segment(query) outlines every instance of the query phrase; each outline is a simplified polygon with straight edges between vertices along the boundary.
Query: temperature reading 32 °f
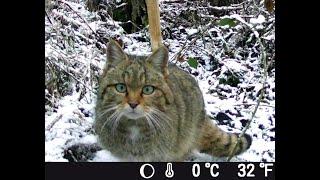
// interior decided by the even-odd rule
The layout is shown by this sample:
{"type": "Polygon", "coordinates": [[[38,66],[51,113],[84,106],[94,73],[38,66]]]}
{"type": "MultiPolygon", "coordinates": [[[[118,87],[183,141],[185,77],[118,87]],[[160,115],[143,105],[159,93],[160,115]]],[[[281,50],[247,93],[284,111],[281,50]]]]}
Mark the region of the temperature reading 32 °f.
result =
{"type": "MultiPolygon", "coordinates": [[[[239,164],[238,165],[238,177],[255,177],[254,171],[255,169],[255,165],[251,163],[247,164],[241,164],[243,163],[239,164]]],[[[256,167],[259,168],[264,169],[264,177],[268,177],[269,173],[272,172],[272,168],[273,164],[271,163],[261,163],[256,167]]]]}
{"type": "Polygon", "coordinates": [[[262,168],[264,168],[265,172],[264,174],[266,176],[264,177],[268,177],[268,172],[271,172],[272,171],[271,167],[274,165],[271,163],[260,163],[259,167],[260,166],[262,168]]]}
{"type": "Polygon", "coordinates": [[[255,168],[254,164],[250,164],[252,163],[248,164],[239,164],[238,166],[239,170],[238,175],[240,177],[255,177],[255,174],[254,176],[253,172],[255,168]]]}

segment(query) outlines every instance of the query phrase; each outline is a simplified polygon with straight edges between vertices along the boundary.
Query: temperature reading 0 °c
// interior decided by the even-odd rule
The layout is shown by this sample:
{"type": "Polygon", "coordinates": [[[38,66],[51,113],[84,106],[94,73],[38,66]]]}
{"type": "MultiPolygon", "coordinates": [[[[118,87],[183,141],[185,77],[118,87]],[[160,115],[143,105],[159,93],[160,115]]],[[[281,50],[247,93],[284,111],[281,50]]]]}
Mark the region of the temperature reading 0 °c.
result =
{"type": "MultiPolygon", "coordinates": [[[[210,173],[211,176],[214,177],[218,177],[219,175],[218,168],[219,170],[219,166],[220,165],[216,164],[205,163],[205,167],[209,169],[210,173]]],[[[196,163],[196,165],[195,163],[192,167],[192,173],[193,177],[199,177],[200,175],[200,165],[196,163]]]]}

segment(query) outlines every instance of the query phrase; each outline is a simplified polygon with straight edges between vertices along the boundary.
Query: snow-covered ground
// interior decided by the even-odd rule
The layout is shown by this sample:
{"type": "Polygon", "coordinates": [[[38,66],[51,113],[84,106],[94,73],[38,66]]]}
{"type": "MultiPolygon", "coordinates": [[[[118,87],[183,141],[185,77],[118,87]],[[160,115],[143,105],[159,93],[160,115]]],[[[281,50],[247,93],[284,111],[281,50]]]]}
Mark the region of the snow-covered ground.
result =
{"type": "MultiPolygon", "coordinates": [[[[255,33],[263,40],[269,66],[265,94],[247,132],[253,137],[252,146],[248,151],[238,156],[232,161],[260,161],[275,162],[275,71],[273,66],[274,60],[274,15],[267,15],[260,3],[258,9],[247,12],[238,11],[218,17],[211,15],[199,4],[183,4],[166,3],[160,1],[162,29],[170,29],[170,36],[164,36],[164,44],[169,48],[170,54],[169,59],[174,63],[177,55],[186,42],[187,46],[181,53],[182,60],[192,58],[197,60],[198,64],[197,68],[190,67],[187,61],[175,62],[178,66],[188,71],[196,78],[203,93],[207,112],[222,129],[231,132],[241,132],[252,115],[262,87],[263,77],[263,71],[261,59],[261,50],[258,42],[255,33]],[[209,22],[208,17],[217,20],[233,17],[238,20],[235,27],[219,26],[215,23],[209,22]],[[182,14],[198,8],[197,14],[204,19],[199,23],[189,22],[182,14]],[[197,32],[202,32],[206,29],[203,36],[198,36],[197,32]]],[[[127,34],[120,25],[109,17],[103,21],[101,17],[101,13],[88,11],[85,7],[85,2],[81,0],[58,1],[48,12],[45,21],[46,90],[45,137],[45,162],[76,160],[70,147],[81,144],[95,144],[98,140],[92,128],[94,117],[95,94],[97,87],[97,79],[106,60],[103,50],[106,44],[105,39],[111,37],[122,41],[126,52],[133,54],[148,55],[151,51],[149,41],[140,41],[147,38],[147,28],[131,34],[127,34]]],[[[92,147],[88,156],[84,157],[84,161],[120,161],[106,150],[92,147]]],[[[186,161],[225,161],[196,151],[192,157],[186,161]]]]}

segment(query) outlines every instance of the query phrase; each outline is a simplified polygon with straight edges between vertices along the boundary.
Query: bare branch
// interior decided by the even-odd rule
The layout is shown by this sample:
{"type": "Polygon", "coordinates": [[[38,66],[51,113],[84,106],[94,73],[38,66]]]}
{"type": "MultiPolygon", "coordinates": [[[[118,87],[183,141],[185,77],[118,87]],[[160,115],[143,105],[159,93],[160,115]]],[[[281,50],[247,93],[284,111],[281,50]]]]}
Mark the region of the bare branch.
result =
{"type": "Polygon", "coordinates": [[[55,124],[62,118],[62,114],[61,114],[53,120],[46,128],[45,130],[48,131],[50,131],[55,124]]]}
{"type": "MultiPolygon", "coordinates": [[[[250,126],[251,123],[255,115],[262,100],[264,96],[265,92],[265,86],[267,79],[267,71],[268,67],[266,59],[266,54],[264,46],[261,41],[261,39],[258,34],[249,24],[245,23],[242,24],[244,24],[251,30],[256,37],[258,42],[260,46],[261,52],[261,62],[263,62],[264,66],[264,72],[263,77],[264,77],[262,85],[263,85],[260,95],[254,110],[250,119],[246,125],[242,132],[239,136],[236,144],[229,156],[228,160],[226,161],[230,161],[235,154],[236,149],[241,139],[250,126]]],[[[242,22],[244,21],[239,21],[242,22]]]]}
{"type": "Polygon", "coordinates": [[[63,68],[58,64],[57,63],[52,61],[48,58],[46,59],[52,64],[53,64],[61,70],[63,71],[69,75],[75,80],[79,83],[81,84],[90,91],[94,93],[94,91],[85,84],[78,79],[73,75],[63,68]]]}
{"type": "Polygon", "coordinates": [[[45,14],[48,19],[48,21],[49,21],[52,26],[53,24],[46,10],[45,13],[45,14]]]}
{"type": "Polygon", "coordinates": [[[97,34],[96,33],[90,26],[84,18],[80,15],[79,14],[78,12],[71,7],[71,5],[63,0],[58,0],[58,2],[62,3],[68,6],[68,8],[70,8],[74,13],[75,11],[75,13],[79,18],[83,20],[83,21],[86,25],[93,33],[94,34],[99,38],[99,35],[97,34]]]}

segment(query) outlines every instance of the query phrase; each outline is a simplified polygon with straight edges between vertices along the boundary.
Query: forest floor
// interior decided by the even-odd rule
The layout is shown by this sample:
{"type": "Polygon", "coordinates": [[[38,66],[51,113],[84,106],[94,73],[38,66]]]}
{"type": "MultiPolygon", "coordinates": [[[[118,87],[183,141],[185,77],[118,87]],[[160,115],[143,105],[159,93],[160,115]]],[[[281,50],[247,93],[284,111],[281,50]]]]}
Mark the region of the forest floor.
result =
{"type": "MultiPolygon", "coordinates": [[[[264,9],[263,0],[259,3],[249,0],[243,3],[226,7],[213,7],[201,1],[182,1],[178,3],[171,3],[167,0],[160,0],[161,24],[163,31],[163,42],[168,47],[170,62],[187,71],[195,77],[203,93],[207,114],[224,130],[230,132],[241,132],[251,118],[259,100],[260,103],[247,132],[253,137],[252,145],[248,151],[231,160],[236,161],[275,162],[275,55],[274,45],[275,33],[275,16],[264,9]],[[263,96],[259,98],[265,82],[263,96]]],[[[151,49],[147,26],[133,33],[127,33],[122,26],[122,22],[112,20],[109,10],[101,9],[95,12],[88,11],[84,0],[60,0],[55,2],[47,12],[45,23],[46,98],[45,127],[45,161],[120,161],[109,152],[96,145],[97,138],[92,127],[94,120],[95,95],[98,87],[97,81],[106,60],[104,50],[109,38],[114,38],[123,44],[125,52],[132,54],[146,55],[150,54],[151,49]]],[[[196,153],[186,161],[224,161],[225,159],[217,158],[201,153],[196,153]]]]}

